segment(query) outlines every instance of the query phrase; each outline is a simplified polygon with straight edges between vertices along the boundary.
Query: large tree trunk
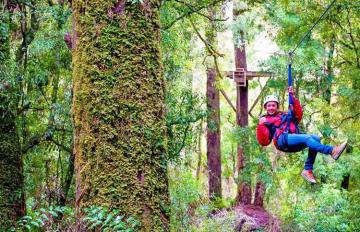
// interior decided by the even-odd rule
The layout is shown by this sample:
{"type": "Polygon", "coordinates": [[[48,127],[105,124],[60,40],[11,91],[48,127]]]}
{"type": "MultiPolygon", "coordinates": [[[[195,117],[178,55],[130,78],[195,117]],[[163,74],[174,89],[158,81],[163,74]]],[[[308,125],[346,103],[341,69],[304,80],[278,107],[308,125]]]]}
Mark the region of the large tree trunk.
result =
{"type": "Polygon", "coordinates": [[[108,0],[98,1],[73,1],[76,36],[73,58],[74,97],[73,101],[74,143],[76,180],[76,208],[81,217],[81,209],[94,205],[105,206],[119,209],[123,215],[136,217],[141,223],[141,231],[157,231],[168,230],[168,216],[165,210],[169,204],[164,109],[164,82],[160,52],[159,9],[161,0],[146,0],[141,3],[122,0],[116,2],[108,0]]]}
{"type": "MultiPolygon", "coordinates": [[[[251,204],[252,195],[251,192],[251,178],[244,173],[246,162],[246,156],[244,148],[238,143],[237,156],[238,162],[237,162],[239,181],[237,191],[236,204],[251,204]]],[[[237,95],[236,112],[236,120],[237,124],[241,127],[248,127],[248,82],[246,79],[246,86],[236,86],[237,95]]],[[[241,30],[237,33],[241,33],[238,35],[233,35],[241,39],[238,43],[234,43],[235,57],[235,65],[236,69],[241,68],[247,71],[247,66],[245,44],[244,31],[241,30]]],[[[237,6],[238,1],[234,0],[233,1],[234,8],[233,11],[234,21],[239,14],[239,10],[237,6]]]]}
{"type": "MultiPolygon", "coordinates": [[[[215,70],[216,69],[215,62],[207,62],[206,68],[207,70],[207,88],[206,92],[207,100],[207,109],[209,114],[207,118],[207,127],[206,129],[207,133],[206,137],[207,141],[207,162],[208,172],[209,194],[210,199],[214,199],[218,197],[222,197],[221,176],[221,158],[220,135],[220,109],[219,90],[216,86],[216,78],[217,74],[215,70]]],[[[216,49],[216,29],[215,20],[210,22],[209,30],[206,30],[206,38],[208,51],[207,52],[209,56],[213,55],[213,52],[209,50],[209,47],[216,49]]],[[[210,17],[214,19],[216,18],[215,8],[211,6],[208,10],[210,17]]]]}
{"type": "MultiPolygon", "coordinates": [[[[19,137],[16,128],[15,117],[11,110],[10,98],[12,97],[12,87],[6,80],[4,81],[0,79],[2,85],[0,101],[0,229],[3,230],[15,225],[16,221],[25,214],[25,201],[23,188],[24,182],[22,171],[22,166],[21,147],[19,137]]],[[[10,45],[9,18],[9,14],[2,14],[0,16],[0,22],[2,29],[0,32],[0,73],[6,69],[6,62],[10,55],[10,45]]],[[[1,74],[1,78],[5,77],[1,74]]]]}
{"type": "Polygon", "coordinates": [[[266,190],[266,186],[264,182],[258,181],[255,188],[255,192],[254,205],[258,206],[263,207],[264,198],[266,190]]]}
{"type": "Polygon", "coordinates": [[[206,91],[207,98],[207,106],[209,113],[207,124],[207,164],[208,168],[209,188],[209,195],[211,199],[222,196],[221,179],[221,161],[220,138],[220,112],[219,91],[215,85],[216,77],[214,69],[207,69],[207,93],[206,91]]]}
{"type": "MultiPolygon", "coordinates": [[[[263,207],[264,203],[264,199],[266,191],[266,183],[260,180],[257,180],[257,182],[255,188],[254,205],[258,206],[263,207]]],[[[260,167],[262,167],[261,165],[260,167]]]]}
{"type": "MultiPolygon", "coordinates": [[[[237,124],[241,127],[248,127],[248,81],[246,81],[246,86],[236,86],[237,92],[237,105],[236,103],[237,111],[237,118],[236,116],[237,124]]],[[[252,195],[251,190],[251,181],[250,177],[246,178],[240,177],[244,181],[239,182],[236,201],[237,204],[251,204],[252,195]]],[[[236,68],[243,68],[247,71],[246,55],[245,44],[240,48],[235,46],[235,58],[236,56],[235,62],[236,68]]],[[[246,156],[244,148],[240,145],[238,145],[238,149],[237,153],[238,159],[238,176],[245,175],[244,171],[246,163],[246,156]]]]}
{"type": "Polygon", "coordinates": [[[15,118],[8,109],[0,109],[0,230],[15,225],[16,221],[25,214],[25,204],[23,187],[24,181],[22,170],[22,162],[19,138],[15,126],[15,118]]]}

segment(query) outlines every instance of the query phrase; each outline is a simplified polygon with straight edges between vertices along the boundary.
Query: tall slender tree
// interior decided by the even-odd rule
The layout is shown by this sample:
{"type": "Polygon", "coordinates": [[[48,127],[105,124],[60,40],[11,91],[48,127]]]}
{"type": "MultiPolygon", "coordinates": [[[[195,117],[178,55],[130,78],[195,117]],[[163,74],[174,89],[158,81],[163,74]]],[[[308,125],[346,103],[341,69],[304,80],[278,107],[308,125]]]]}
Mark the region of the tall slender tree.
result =
{"type": "MultiPolygon", "coordinates": [[[[237,204],[251,204],[252,197],[251,186],[251,177],[244,178],[246,175],[245,171],[245,167],[249,154],[245,154],[245,149],[238,143],[237,156],[237,162],[238,174],[239,176],[244,175],[238,179],[242,179],[238,186],[236,201],[237,204]]],[[[248,121],[248,80],[246,80],[246,86],[236,86],[237,96],[237,101],[236,105],[237,109],[237,115],[236,119],[237,123],[240,127],[247,127],[249,122],[248,121]]],[[[235,35],[240,39],[236,43],[234,40],[235,60],[235,68],[242,68],[247,70],[246,52],[245,41],[245,33],[242,29],[238,31],[239,35],[235,35]]],[[[233,10],[233,15],[234,19],[239,16],[240,10],[238,9],[239,1],[233,0],[234,9],[233,10]]]]}
{"type": "Polygon", "coordinates": [[[160,40],[159,9],[161,0],[129,1],[122,0],[116,1],[102,0],[100,1],[73,1],[73,12],[75,27],[75,43],[73,49],[73,89],[74,93],[73,106],[75,167],[76,173],[76,207],[81,217],[81,209],[94,205],[97,205],[120,209],[125,216],[134,216],[141,221],[141,230],[156,231],[168,230],[167,206],[169,202],[167,172],[167,162],[164,111],[164,80],[159,46],[160,40]]]}
{"type": "Polygon", "coordinates": [[[14,112],[14,108],[13,95],[14,89],[9,80],[10,78],[8,75],[9,71],[6,66],[9,60],[10,54],[10,16],[8,10],[8,6],[4,4],[0,18],[0,71],[1,75],[0,92],[0,229],[4,230],[14,225],[19,218],[25,214],[24,192],[23,190],[24,180],[22,170],[22,166],[21,147],[19,137],[16,126],[16,116],[14,112]]]}
{"type": "Polygon", "coordinates": [[[211,199],[222,196],[221,179],[221,161],[220,138],[220,109],[219,90],[215,87],[216,79],[216,71],[212,68],[207,68],[207,104],[209,115],[207,121],[207,158],[209,190],[209,194],[211,199]]]}
{"type": "MultiPolygon", "coordinates": [[[[221,147],[220,143],[221,139],[220,132],[220,105],[219,90],[216,86],[216,79],[217,75],[216,68],[214,62],[208,62],[206,67],[207,75],[207,87],[206,91],[207,103],[207,109],[209,113],[207,120],[207,132],[206,136],[207,142],[207,160],[209,184],[209,192],[210,198],[215,199],[215,197],[222,197],[221,178],[221,147]]],[[[208,44],[208,54],[211,55],[213,51],[210,50],[210,45],[212,48],[216,47],[216,41],[215,8],[211,5],[208,10],[210,16],[210,20],[209,22],[210,26],[206,33],[206,37],[208,44]]]]}

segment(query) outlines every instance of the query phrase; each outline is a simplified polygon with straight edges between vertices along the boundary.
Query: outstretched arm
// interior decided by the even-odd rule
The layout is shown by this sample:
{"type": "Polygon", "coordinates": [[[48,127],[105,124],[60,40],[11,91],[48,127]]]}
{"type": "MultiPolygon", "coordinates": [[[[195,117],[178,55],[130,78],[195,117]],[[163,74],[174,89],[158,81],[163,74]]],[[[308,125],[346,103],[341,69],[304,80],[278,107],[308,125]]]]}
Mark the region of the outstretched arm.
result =
{"type": "Polygon", "coordinates": [[[301,121],[303,114],[302,106],[301,105],[299,100],[295,97],[294,92],[291,86],[290,88],[289,86],[288,90],[290,95],[291,93],[293,100],[294,105],[293,103],[293,109],[294,117],[298,123],[301,121]]]}

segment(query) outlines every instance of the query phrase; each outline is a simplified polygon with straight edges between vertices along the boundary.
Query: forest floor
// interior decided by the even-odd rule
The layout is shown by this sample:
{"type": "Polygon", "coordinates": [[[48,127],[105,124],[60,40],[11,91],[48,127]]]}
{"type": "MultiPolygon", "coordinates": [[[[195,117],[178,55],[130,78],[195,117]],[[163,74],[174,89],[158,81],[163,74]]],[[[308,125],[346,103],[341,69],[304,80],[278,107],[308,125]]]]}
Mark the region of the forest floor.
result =
{"type": "Polygon", "coordinates": [[[213,220],[220,221],[227,217],[228,218],[231,214],[233,219],[232,224],[235,231],[243,232],[246,231],[257,231],[280,232],[280,222],[278,218],[274,217],[266,211],[263,207],[252,205],[242,205],[238,206],[220,210],[214,212],[212,216],[213,220]]]}

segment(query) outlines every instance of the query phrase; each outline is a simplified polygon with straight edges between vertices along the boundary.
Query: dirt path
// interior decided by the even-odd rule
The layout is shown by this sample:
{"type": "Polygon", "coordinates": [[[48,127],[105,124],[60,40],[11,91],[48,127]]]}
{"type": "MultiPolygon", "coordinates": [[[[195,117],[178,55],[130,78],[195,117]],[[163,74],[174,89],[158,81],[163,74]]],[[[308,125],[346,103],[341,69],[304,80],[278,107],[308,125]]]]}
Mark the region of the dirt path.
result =
{"type": "Polygon", "coordinates": [[[242,218],[238,223],[235,229],[235,231],[252,231],[258,229],[265,229],[265,231],[274,232],[280,232],[279,221],[278,219],[273,217],[263,208],[259,206],[249,205],[241,205],[243,206],[238,206],[234,209],[237,214],[247,215],[245,216],[247,217],[242,217],[242,218]]]}

